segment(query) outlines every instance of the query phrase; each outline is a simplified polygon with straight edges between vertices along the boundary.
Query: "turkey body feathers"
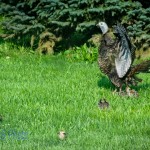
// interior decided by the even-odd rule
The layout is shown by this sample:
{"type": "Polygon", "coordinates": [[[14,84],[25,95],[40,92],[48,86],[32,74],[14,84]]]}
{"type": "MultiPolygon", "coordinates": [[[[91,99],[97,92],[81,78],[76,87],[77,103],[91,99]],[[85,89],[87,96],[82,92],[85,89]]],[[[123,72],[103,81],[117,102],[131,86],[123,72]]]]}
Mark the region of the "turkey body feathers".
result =
{"type": "Polygon", "coordinates": [[[99,53],[98,60],[99,66],[102,72],[107,75],[113,84],[121,89],[123,84],[126,84],[126,86],[131,85],[137,85],[137,83],[143,81],[135,76],[137,75],[135,74],[141,73],[139,72],[148,73],[150,72],[150,60],[144,62],[140,64],[133,66],[132,65],[133,62],[135,58],[135,48],[132,44],[130,39],[125,29],[122,25],[118,24],[114,28],[114,33],[116,37],[114,40],[111,37],[108,32],[102,35],[101,44],[99,48],[99,53]]]}
{"type": "Polygon", "coordinates": [[[119,40],[117,39],[113,40],[109,35],[109,33],[105,33],[107,34],[104,34],[102,38],[101,43],[99,50],[99,56],[98,61],[101,71],[108,76],[113,84],[118,87],[121,87],[122,85],[121,81],[118,76],[115,65],[115,60],[117,56],[119,53],[119,40]]]}

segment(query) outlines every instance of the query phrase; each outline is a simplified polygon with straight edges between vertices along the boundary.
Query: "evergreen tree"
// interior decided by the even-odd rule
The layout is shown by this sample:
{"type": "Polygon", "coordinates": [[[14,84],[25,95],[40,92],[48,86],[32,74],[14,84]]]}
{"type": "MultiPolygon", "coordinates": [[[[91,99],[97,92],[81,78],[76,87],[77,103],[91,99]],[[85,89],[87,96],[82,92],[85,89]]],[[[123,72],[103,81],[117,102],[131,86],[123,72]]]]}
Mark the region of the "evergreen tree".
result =
{"type": "Polygon", "coordinates": [[[130,36],[132,36],[135,41],[135,44],[140,47],[144,44],[145,48],[149,47],[150,43],[149,38],[150,40],[150,17],[150,7],[146,7],[146,4],[149,4],[149,2],[142,2],[142,4],[138,1],[112,0],[51,0],[2,0],[2,2],[0,10],[0,14],[5,17],[2,23],[5,34],[1,35],[6,39],[16,37],[20,38],[25,37],[30,37],[30,40],[27,40],[33,47],[36,40],[42,43],[41,41],[47,39],[53,42],[58,42],[57,37],[63,37],[60,39],[68,39],[78,32],[82,33],[82,35],[88,36],[93,34],[97,31],[95,26],[98,21],[106,21],[109,26],[114,25],[117,21],[121,22],[128,28],[130,36]],[[50,36],[47,38],[43,37],[42,35],[50,36]]]}

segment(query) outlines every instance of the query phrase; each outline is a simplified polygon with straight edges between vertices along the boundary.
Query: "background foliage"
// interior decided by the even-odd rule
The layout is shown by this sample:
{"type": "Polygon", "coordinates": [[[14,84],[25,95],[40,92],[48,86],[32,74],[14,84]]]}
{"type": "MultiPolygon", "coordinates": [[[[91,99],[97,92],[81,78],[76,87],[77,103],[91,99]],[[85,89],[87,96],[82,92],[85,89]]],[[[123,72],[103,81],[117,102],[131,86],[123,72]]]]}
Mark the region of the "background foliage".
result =
{"type": "Polygon", "coordinates": [[[85,44],[79,47],[78,46],[73,48],[73,49],[66,50],[63,54],[71,61],[83,61],[92,63],[96,61],[98,56],[97,47],[91,47],[87,46],[86,42],[85,44]]]}
{"type": "Polygon", "coordinates": [[[123,23],[127,28],[131,37],[135,40],[134,41],[138,48],[142,47],[146,49],[150,44],[150,17],[150,2],[144,2],[140,0],[137,1],[113,0],[55,0],[2,0],[2,4],[0,9],[0,13],[3,17],[2,26],[5,34],[1,35],[4,39],[17,38],[19,43],[21,40],[18,39],[26,39],[24,44],[30,44],[33,48],[42,49],[42,52],[49,49],[49,53],[53,53],[53,47],[57,47],[60,49],[64,44],[66,49],[75,45],[79,45],[84,43],[95,33],[100,31],[94,25],[99,21],[106,21],[110,27],[118,21],[123,23]],[[48,41],[52,41],[43,47],[41,43],[45,44],[48,41]]]}

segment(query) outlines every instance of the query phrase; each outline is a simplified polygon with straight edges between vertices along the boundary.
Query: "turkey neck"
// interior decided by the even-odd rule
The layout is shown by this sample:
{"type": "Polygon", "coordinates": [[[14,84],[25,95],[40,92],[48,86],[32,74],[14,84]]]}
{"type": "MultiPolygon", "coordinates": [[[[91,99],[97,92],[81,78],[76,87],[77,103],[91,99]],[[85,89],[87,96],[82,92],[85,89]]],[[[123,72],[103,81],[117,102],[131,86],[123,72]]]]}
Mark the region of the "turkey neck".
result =
{"type": "Polygon", "coordinates": [[[110,36],[108,32],[106,34],[102,35],[101,43],[100,47],[102,48],[99,48],[99,55],[102,57],[104,57],[108,51],[109,49],[110,52],[114,50],[113,49],[115,42],[116,42],[118,41],[114,41],[110,36]]]}

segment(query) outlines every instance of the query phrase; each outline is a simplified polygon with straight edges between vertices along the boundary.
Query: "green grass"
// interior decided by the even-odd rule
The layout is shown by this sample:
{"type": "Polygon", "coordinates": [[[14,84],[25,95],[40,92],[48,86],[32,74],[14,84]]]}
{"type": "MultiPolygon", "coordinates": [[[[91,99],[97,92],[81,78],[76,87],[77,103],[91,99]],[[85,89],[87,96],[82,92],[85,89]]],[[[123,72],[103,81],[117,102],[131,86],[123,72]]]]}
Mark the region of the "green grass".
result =
{"type": "Polygon", "coordinates": [[[136,88],[139,93],[139,98],[130,98],[117,96],[112,94],[113,87],[106,77],[100,73],[97,63],[92,64],[83,62],[69,62],[61,56],[56,56],[52,57],[46,56],[40,56],[24,53],[26,54],[11,55],[9,59],[6,55],[1,55],[0,60],[0,113],[3,117],[3,121],[0,124],[0,146],[2,150],[33,150],[37,149],[42,150],[104,150],[150,150],[150,80],[149,75],[143,74],[139,75],[145,81],[136,88]],[[110,104],[110,108],[106,110],[100,110],[97,105],[100,98],[106,98],[110,104]],[[66,140],[59,140],[57,134],[61,130],[65,130],[68,136],[66,140]],[[25,136],[22,132],[26,132],[25,136]]]}

